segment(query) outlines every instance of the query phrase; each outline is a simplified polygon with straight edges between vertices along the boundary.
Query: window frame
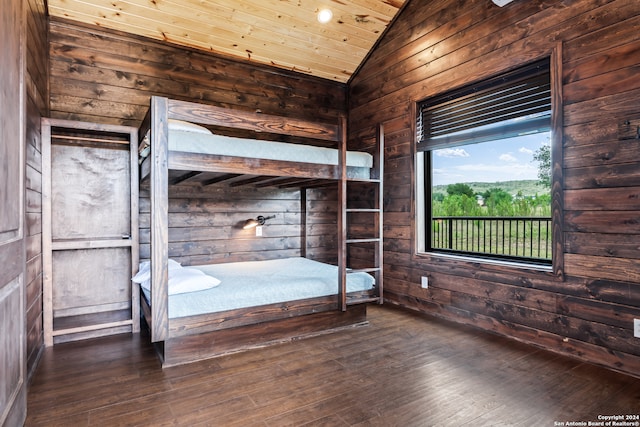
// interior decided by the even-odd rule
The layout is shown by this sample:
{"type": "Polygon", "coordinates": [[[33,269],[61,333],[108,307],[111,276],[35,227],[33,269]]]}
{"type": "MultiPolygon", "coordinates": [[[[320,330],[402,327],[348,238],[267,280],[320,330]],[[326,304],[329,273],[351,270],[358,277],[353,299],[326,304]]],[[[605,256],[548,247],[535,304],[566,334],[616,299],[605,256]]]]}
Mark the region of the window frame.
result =
{"type": "MultiPolygon", "coordinates": [[[[418,142],[417,120],[420,110],[420,104],[427,99],[437,97],[438,93],[432,94],[413,101],[411,106],[412,120],[413,155],[414,183],[415,188],[413,200],[413,237],[414,259],[451,259],[486,264],[494,264],[552,272],[559,280],[564,280],[564,269],[563,196],[562,192],[563,182],[563,150],[562,69],[562,58],[561,45],[559,44],[548,53],[526,63],[516,64],[507,70],[499,70],[486,78],[475,81],[478,83],[495,78],[526,65],[548,58],[551,95],[551,121],[550,125],[551,139],[551,186],[552,254],[551,265],[519,260],[505,260],[484,256],[480,254],[454,254],[437,251],[426,251],[424,234],[430,229],[429,220],[431,203],[427,200],[431,193],[428,188],[430,178],[426,168],[425,159],[429,155],[424,155],[418,142]]],[[[459,87],[467,86],[474,81],[464,82],[459,87]]]]}

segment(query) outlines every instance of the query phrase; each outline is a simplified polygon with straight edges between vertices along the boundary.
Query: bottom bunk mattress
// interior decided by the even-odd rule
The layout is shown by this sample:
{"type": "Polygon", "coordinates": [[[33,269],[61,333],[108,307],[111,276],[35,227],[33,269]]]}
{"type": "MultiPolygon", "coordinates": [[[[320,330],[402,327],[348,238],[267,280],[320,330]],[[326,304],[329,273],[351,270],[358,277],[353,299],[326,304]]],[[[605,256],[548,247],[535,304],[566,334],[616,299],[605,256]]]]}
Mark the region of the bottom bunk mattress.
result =
{"type": "MultiPolygon", "coordinates": [[[[298,300],[338,294],[338,267],[330,264],[323,263],[300,257],[271,260],[240,262],[182,267],[170,261],[168,318],[176,318],[298,300]],[[175,281],[181,275],[186,270],[195,270],[205,273],[208,284],[205,289],[190,292],[184,291],[191,287],[175,281]],[[176,289],[181,289],[180,293],[170,291],[176,289]]],[[[362,272],[347,273],[347,293],[370,290],[375,286],[375,280],[370,274],[362,272]]],[[[140,284],[147,301],[151,301],[148,280],[144,280],[140,284]]],[[[194,280],[191,276],[188,280],[193,284],[194,280]]]]}

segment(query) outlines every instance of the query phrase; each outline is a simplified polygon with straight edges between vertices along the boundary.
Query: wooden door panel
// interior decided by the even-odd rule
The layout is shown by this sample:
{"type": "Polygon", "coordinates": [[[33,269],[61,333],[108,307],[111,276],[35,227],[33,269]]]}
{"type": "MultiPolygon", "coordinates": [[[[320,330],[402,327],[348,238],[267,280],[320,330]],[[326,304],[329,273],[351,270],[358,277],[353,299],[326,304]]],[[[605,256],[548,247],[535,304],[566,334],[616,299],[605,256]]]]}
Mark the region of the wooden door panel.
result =
{"type": "Polygon", "coordinates": [[[1,136],[0,151],[0,243],[18,236],[21,223],[22,207],[20,202],[22,186],[21,141],[22,125],[20,118],[21,102],[20,66],[21,62],[20,45],[21,1],[2,0],[2,18],[0,22],[0,38],[3,42],[0,51],[0,83],[2,87],[0,94],[0,132],[1,136]]]}
{"type": "Polygon", "coordinates": [[[131,248],[103,248],[81,250],[55,251],[53,255],[53,281],[55,285],[53,292],[53,304],[54,318],[67,316],[117,310],[130,307],[131,301],[131,248]]]}
{"type": "Polygon", "coordinates": [[[23,336],[22,332],[24,320],[15,316],[17,309],[22,305],[23,289],[21,278],[17,278],[0,288],[0,349],[0,377],[2,381],[0,385],[0,407],[7,410],[16,399],[23,385],[23,361],[24,357],[23,350],[23,336]]]}
{"type": "MultiPolygon", "coordinates": [[[[16,184],[20,182],[20,169],[19,158],[16,154],[20,149],[19,145],[11,142],[8,144],[0,144],[0,186],[2,187],[0,191],[0,239],[5,240],[16,237],[19,232],[21,207],[19,203],[21,186],[16,184]]],[[[0,128],[5,126],[4,120],[0,119],[0,128]]]]}
{"type": "Polygon", "coordinates": [[[129,151],[120,149],[63,145],[52,145],[52,210],[55,214],[52,218],[52,240],[118,238],[125,234],[131,234],[130,213],[130,182],[129,151]]]}
{"type": "Polygon", "coordinates": [[[0,114],[0,425],[5,426],[21,425],[26,417],[26,387],[25,383],[26,369],[25,287],[24,216],[24,145],[25,113],[23,97],[24,87],[21,77],[24,63],[23,58],[24,13],[23,4],[20,0],[0,0],[0,39],[2,43],[0,50],[0,114]]]}

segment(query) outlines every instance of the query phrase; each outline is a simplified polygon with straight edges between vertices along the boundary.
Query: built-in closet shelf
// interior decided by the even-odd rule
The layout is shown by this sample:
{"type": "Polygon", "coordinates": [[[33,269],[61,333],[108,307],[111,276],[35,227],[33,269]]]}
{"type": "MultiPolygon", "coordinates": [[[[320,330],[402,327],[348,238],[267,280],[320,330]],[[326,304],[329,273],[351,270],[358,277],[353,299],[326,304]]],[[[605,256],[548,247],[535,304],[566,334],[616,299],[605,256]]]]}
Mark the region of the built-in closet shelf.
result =
{"type": "Polygon", "coordinates": [[[90,333],[96,331],[100,331],[112,329],[119,329],[123,327],[133,327],[135,321],[132,319],[122,321],[101,323],[97,324],[80,326],[79,327],[63,329],[55,329],[51,331],[52,337],[74,335],[84,333],[90,333]]]}
{"type": "Polygon", "coordinates": [[[52,241],[51,246],[51,250],[74,250],[87,249],[110,248],[117,248],[132,247],[134,242],[129,239],[110,239],[106,240],[87,240],[75,241],[77,240],[52,241]]]}

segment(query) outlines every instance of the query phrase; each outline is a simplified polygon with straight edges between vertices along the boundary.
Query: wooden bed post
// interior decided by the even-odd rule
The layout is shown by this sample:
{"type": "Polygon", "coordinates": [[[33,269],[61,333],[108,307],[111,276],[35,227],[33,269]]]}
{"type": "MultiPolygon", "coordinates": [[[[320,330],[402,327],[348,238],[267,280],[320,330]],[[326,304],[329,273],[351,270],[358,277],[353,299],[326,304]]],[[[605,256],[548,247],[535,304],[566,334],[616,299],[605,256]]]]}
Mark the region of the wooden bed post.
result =
{"type": "MultiPolygon", "coordinates": [[[[130,175],[132,192],[131,196],[130,205],[131,224],[130,237],[132,244],[131,252],[132,256],[131,275],[134,276],[138,270],[139,264],[139,178],[138,155],[138,146],[139,142],[138,129],[136,129],[130,136],[129,142],[130,146],[130,158],[131,166],[130,175]]],[[[132,287],[132,297],[131,301],[132,307],[132,320],[133,320],[132,333],[140,333],[140,285],[131,281],[132,287]]]]}
{"type": "Polygon", "coordinates": [[[380,122],[377,127],[376,144],[376,155],[374,158],[374,169],[377,174],[378,183],[377,188],[377,204],[378,212],[376,225],[377,227],[377,235],[379,239],[375,256],[375,265],[379,268],[376,272],[376,282],[378,289],[378,303],[383,305],[383,258],[384,250],[383,243],[384,225],[383,221],[384,199],[383,201],[384,191],[383,185],[384,179],[384,155],[385,151],[384,134],[384,125],[380,122]]]}
{"type": "Polygon", "coordinates": [[[151,100],[151,155],[150,206],[151,215],[150,220],[150,230],[151,250],[150,254],[151,268],[151,306],[152,316],[151,335],[152,342],[162,341],[168,338],[168,194],[168,99],[154,96],[151,100]]]}
{"type": "Polygon", "coordinates": [[[43,275],[43,322],[44,342],[45,346],[53,346],[53,302],[52,297],[53,293],[52,260],[53,255],[52,250],[52,188],[50,176],[51,176],[51,126],[49,119],[43,118],[42,123],[41,147],[42,171],[42,249],[43,275]]]}
{"type": "Polygon", "coordinates": [[[347,258],[347,212],[347,170],[346,163],[347,141],[347,134],[346,117],[341,115],[340,126],[339,161],[340,175],[338,193],[338,206],[339,210],[338,219],[338,238],[339,242],[338,253],[339,287],[338,294],[339,302],[339,306],[342,311],[346,311],[347,306],[346,299],[346,280],[347,258]]]}
{"type": "Polygon", "coordinates": [[[308,226],[307,222],[308,218],[307,213],[307,204],[308,188],[303,186],[300,190],[300,206],[301,216],[300,220],[301,228],[300,232],[301,244],[301,256],[306,258],[307,254],[308,232],[307,228],[308,226]]]}

